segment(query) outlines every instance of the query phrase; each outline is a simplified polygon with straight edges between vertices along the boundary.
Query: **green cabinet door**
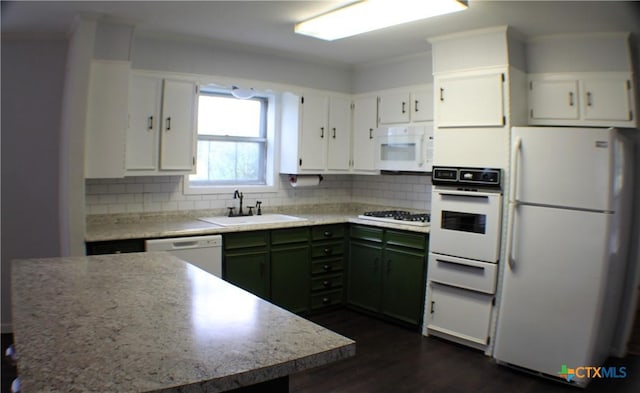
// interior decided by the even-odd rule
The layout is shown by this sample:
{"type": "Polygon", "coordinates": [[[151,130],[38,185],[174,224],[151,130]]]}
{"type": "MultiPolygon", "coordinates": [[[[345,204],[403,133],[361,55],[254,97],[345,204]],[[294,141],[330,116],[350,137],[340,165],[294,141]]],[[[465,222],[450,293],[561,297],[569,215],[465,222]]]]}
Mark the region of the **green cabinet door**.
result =
{"type": "Polygon", "coordinates": [[[382,291],[381,314],[413,324],[419,325],[422,318],[422,312],[424,297],[425,280],[426,276],[425,271],[425,254],[421,252],[387,247],[384,251],[382,278],[382,291]]]}
{"type": "Polygon", "coordinates": [[[269,286],[268,276],[269,256],[267,251],[254,251],[256,252],[227,253],[225,256],[225,266],[224,279],[264,299],[269,299],[269,286]]]}
{"type": "Polygon", "coordinates": [[[352,240],[350,244],[348,271],[347,274],[347,302],[352,305],[375,312],[379,311],[380,300],[381,296],[381,280],[380,269],[381,265],[382,249],[379,244],[359,242],[352,240]]]}
{"type": "Polygon", "coordinates": [[[302,244],[275,248],[271,250],[271,301],[275,304],[295,313],[301,313],[309,310],[310,288],[310,276],[309,247],[307,243],[302,244]]]}

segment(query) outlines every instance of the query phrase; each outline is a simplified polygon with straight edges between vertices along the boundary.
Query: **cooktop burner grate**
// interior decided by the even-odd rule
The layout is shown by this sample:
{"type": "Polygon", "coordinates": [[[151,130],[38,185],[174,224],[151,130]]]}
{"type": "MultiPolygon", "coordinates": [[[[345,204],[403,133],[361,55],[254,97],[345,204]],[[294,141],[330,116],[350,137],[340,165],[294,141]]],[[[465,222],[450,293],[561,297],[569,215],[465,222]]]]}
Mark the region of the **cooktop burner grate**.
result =
{"type": "Polygon", "coordinates": [[[374,211],[366,212],[362,215],[358,216],[361,218],[389,222],[400,222],[404,224],[424,226],[429,225],[430,219],[430,214],[424,213],[413,213],[403,210],[386,210],[384,211],[374,211]]]}

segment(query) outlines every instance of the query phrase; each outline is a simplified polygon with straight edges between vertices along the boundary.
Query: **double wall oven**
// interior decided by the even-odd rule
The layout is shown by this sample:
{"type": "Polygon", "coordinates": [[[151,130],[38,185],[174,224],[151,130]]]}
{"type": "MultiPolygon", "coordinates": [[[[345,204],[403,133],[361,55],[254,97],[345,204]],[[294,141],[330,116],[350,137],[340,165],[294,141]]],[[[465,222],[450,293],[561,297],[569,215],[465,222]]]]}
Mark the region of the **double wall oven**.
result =
{"type": "Polygon", "coordinates": [[[442,167],[434,167],[432,175],[433,187],[432,195],[430,247],[424,333],[436,335],[484,350],[489,343],[489,332],[497,279],[497,265],[500,253],[502,197],[501,182],[501,169],[442,167]]]}

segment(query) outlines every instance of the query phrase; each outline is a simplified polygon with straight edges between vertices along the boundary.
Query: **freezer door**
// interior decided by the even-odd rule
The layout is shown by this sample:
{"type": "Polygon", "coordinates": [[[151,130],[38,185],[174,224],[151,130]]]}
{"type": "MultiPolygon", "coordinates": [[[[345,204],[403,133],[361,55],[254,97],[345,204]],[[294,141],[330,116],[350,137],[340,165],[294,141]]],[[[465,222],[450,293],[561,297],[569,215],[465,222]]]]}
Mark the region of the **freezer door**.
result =
{"type": "Polygon", "coordinates": [[[529,206],[519,206],[515,212],[513,236],[512,262],[506,266],[501,293],[494,356],[502,361],[555,376],[563,364],[573,367],[586,365],[593,366],[595,348],[598,346],[597,335],[607,277],[606,248],[606,234],[610,214],[529,206]]]}
{"type": "Polygon", "coordinates": [[[514,127],[512,131],[512,144],[520,138],[521,146],[519,150],[512,150],[511,165],[516,168],[515,199],[525,203],[548,205],[603,211],[612,210],[611,191],[614,178],[613,171],[614,167],[612,163],[616,129],[537,127],[514,127]]]}

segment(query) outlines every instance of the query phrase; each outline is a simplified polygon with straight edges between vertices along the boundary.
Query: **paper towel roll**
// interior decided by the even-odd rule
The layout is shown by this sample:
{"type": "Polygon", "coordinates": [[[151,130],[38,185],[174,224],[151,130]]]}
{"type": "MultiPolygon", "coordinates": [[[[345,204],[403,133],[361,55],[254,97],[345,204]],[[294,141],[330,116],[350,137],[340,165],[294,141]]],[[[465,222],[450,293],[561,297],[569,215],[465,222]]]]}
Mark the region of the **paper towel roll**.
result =
{"type": "Polygon", "coordinates": [[[291,175],[289,178],[290,185],[297,188],[304,187],[313,187],[319,185],[320,181],[322,180],[322,176],[318,175],[291,175]]]}

